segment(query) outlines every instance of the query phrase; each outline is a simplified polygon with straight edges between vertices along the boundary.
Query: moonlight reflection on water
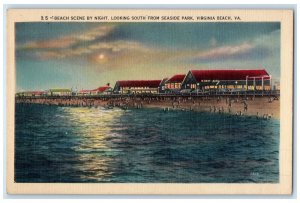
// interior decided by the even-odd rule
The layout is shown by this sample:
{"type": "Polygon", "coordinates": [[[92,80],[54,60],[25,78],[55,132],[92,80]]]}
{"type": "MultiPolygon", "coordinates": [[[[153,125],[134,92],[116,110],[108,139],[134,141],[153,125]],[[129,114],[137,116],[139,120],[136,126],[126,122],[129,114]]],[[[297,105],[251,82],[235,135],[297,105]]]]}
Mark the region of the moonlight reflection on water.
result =
{"type": "Polygon", "coordinates": [[[218,183],[279,182],[279,163],[278,159],[279,147],[279,120],[274,119],[268,120],[256,119],[256,117],[240,117],[224,114],[212,114],[203,112],[181,111],[174,111],[164,112],[158,109],[141,109],[129,110],[93,108],[83,108],[16,104],[15,163],[15,182],[109,182],[132,183],[136,182],[195,183],[218,183]]]}

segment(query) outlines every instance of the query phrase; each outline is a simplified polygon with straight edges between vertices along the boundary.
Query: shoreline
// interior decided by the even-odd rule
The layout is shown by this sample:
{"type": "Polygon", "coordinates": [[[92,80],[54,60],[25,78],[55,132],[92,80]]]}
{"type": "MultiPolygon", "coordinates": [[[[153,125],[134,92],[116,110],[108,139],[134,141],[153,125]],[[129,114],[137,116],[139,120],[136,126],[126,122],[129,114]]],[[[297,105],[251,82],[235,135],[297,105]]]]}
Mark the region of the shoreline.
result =
{"type": "Polygon", "coordinates": [[[199,98],[189,97],[179,97],[173,98],[165,98],[161,99],[153,97],[149,98],[138,97],[132,98],[125,97],[125,98],[98,99],[92,98],[71,98],[67,99],[61,98],[17,98],[15,103],[26,103],[39,104],[63,106],[92,107],[96,107],[100,106],[106,108],[118,107],[122,109],[127,109],[134,108],[138,109],[143,108],[159,108],[166,111],[171,110],[198,111],[199,112],[224,113],[235,115],[255,116],[259,118],[273,118],[280,119],[280,103],[279,98],[265,96],[259,97],[227,97],[223,96],[217,97],[203,97],[199,98]]]}

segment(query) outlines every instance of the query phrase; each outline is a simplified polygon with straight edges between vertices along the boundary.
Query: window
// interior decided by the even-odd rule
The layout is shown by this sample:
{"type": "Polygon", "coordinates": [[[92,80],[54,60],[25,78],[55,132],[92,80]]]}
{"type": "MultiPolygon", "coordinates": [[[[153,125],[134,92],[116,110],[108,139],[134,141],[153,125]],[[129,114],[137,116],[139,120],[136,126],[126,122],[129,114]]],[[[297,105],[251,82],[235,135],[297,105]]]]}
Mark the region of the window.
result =
{"type": "MultiPolygon", "coordinates": [[[[271,86],[268,85],[263,87],[265,88],[263,89],[267,90],[271,90],[271,86]]],[[[276,86],[276,90],[280,90],[280,86],[276,86]]]]}
{"type": "Polygon", "coordinates": [[[191,84],[191,89],[196,89],[196,84],[191,84]]]}
{"type": "Polygon", "coordinates": [[[258,90],[262,90],[262,86],[256,86],[257,91],[258,90]]]}
{"type": "Polygon", "coordinates": [[[248,90],[254,90],[254,86],[253,85],[249,85],[251,86],[248,86],[248,90]]]}

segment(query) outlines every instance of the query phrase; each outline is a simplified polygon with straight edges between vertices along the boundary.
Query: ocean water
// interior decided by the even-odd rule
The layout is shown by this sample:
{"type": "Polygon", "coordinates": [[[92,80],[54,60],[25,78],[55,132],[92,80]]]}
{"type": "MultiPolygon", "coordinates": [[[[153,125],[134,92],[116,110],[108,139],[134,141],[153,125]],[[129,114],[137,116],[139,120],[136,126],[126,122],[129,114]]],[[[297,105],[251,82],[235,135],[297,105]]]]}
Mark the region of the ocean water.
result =
{"type": "Polygon", "coordinates": [[[277,183],[279,179],[279,133],[280,121],[275,119],[265,120],[254,117],[239,117],[230,115],[188,111],[173,111],[165,112],[160,109],[136,109],[130,110],[77,107],[63,107],[32,104],[16,104],[15,131],[15,182],[42,183],[60,182],[64,183],[85,182],[140,183],[277,183]]]}

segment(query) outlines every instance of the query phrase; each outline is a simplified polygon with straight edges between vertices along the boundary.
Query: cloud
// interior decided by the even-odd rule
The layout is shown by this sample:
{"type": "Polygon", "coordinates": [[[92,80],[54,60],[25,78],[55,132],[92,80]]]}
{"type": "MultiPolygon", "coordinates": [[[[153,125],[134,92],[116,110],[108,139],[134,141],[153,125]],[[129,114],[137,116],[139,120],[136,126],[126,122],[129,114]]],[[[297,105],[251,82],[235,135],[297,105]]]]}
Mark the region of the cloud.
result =
{"type": "Polygon", "coordinates": [[[149,63],[150,64],[184,64],[188,61],[194,62],[199,61],[205,62],[212,61],[217,61],[229,59],[234,59],[239,60],[239,57],[247,58],[248,57],[255,57],[253,52],[261,53],[259,51],[255,46],[245,42],[240,44],[215,47],[203,51],[195,50],[177,50],[163,49],[155,47],[149,47],[140,42],[121,40],[117,40],[115,41],[100,41],[86,45],[77,46],[64,49],[52,50],[44,50],[36,53],[38,57],[43,60],[54,59],[64,59],[71,58],[78,59],[80,58],[97,67],[100,69],[116,69],[124,67],[133,66],[149,63]]]}
{"type": "Polygon", "coordinates": [[[160,66],[164,64],[170,66],[184,66],[193,65],[201,63],[211,63],[221,61],[237,61],[261,59],[268,57],[270,47],[266,45],[271,43],[267,35],[259,38],[242,42],[238,44],[230,44],[219,46],[217,41],[213,36],[209,42],[210,48],[204,50],[198,49],[175,49],[163,47],[159,45],[151,46],[143,42],[131,40],[122,40],[119,38],[110,38],[117,29],[116,25],[104,25],[83,32],[48,40],[40,41],[33,41],[26,44],[20,49],[34,55],[37,59],[44,60],[62,60],[66,59],[83,61],[88,65],[95,66],[97,70],[112,69],[121,69],[126,67],[139,66],[148,64],[160,66]]]}
{"type": "Polygon", "coordinates": [[[161,49],[155,48],[151,48],[141,43],[133,41],[125,41],[121,40],[119,41],[104,43],[100,43],[86,48],[93,51],[88,56],[88,61],[94,65],[101,64],[101,67],[114,68],[116,69],[125,67],[134,66],[145,64],[152,64],[163,63],[165,62],[174,56],[171,51],[165,51],[161,49]]]}
{"type": "MultiPolygon", "coordinates": [[[[188,62],[191,62],[194,66],[209,68],[214,69],[218,68],[220,69],[225,67],[228,68],[228,67],[241,69],[262,68],[266,69],[269,74],[271,74],[273,79],[279,80],[280,78],[280,30],[276,30],[266,34],[260,35],[243,42],[234,45],[222,46],[223,47],[247,47],[241,53],[237,53],[229,55],[228,54],[220,55],[217,57],[207,56],[206,59],[201,51],[202,57],[199,61],[197,57],[196,58],[196,54],[189,58],[188,62]],[[249,47],[245,46],[240,46],[244,44],[250,45],[249,47]]],[[[219,48],[213,48],[205,51],[205,53],[212,52],[214,51],[211,51],[219,48]]]]}
{"type": "Polygon", "coordinates": [[[66,48],[76,43],[76,41],[74,38],[68,37],[64,37],[60,38],[48,40],[35,41],[27,43],[20,47],[19,49],[25,49],[23,50],[32,49],[55,49],[66,48]]]}
{"type": "Polygon", "coordinates": [[[84,57],[86,56],[90,62],[96,63],[98,62],[103,64],[103,60],[98,60],[97,55],[105,54],[106,57],[119,56],[127,54],[130,52],[137,52],[146,54],[155,51],[150,48],[148,48],[142,44],[138,42],[133,41],[117,40],[118,41],[104,42],[97,42],[89,44],[83,44],[79,46],[61,49],[53,50],[41,50],[35,54],[37,57],[44,60],[51,59],[73,58],[84,57]]]}
{"type": "Polygon", "coordinates": [[[114,30],[115,26],[113,25],[107,25],[105,26],[100,26],[90,30],[82,34],[75,37],[78,41],[92,41],[98,38],[104,37],[108,35],[114,30]]]}
{"type": "Polygon", "coordinates": [[[113,25],[108,25],[104,26],[100,26],[81,33],[75,33],[70,35],[57,38],[53,39],[44,40],[36,41],[32,41],[24,44],[17,48],[20,50],[26,50],[30,49],[31,50],[40,49],[44,50],[51,49],[62,49],[69,48],[73,46],[79,46],[83,43],[84,43],[96,40],[100,38],[102,38],[108,35],[114,30],[115,26],[113,25]]]}
{"type": "Polygon", "coordinates": [[[115,65],[117,66],[126,64],[141,63],[143,58],[145,61],[149,61],[149,58],[160,58],[153,55],[158,55],[158,51],[156,49],[150,48],[139,42],[135,41],[114,39],[112,40],[108,40],[110,35],[113,34],[116,27],[115,25],[107,25],[105,26],[101,26],[79,33],[52,39],[39,41],[32,41],[22,45],[17,49],[19,56],[22,56],[21,51],[25,56],[27,52],[37,59],[42,60],[78,59],[88,61],[88,63],[105,65],[111,67],[115,65]]]}
{"type": "Polygon", "coordinates": [[[235,56],[236,55],[238,55],[246,53],[250,51],[254,48],[254,46],[248,43],[241,43],[243,44],[234,45],[230,45],[213,48],[206,51],[201,52],[195,55],[194,57],[198,59],[207,60],[213,60],[222,59],[235,56]]]}

